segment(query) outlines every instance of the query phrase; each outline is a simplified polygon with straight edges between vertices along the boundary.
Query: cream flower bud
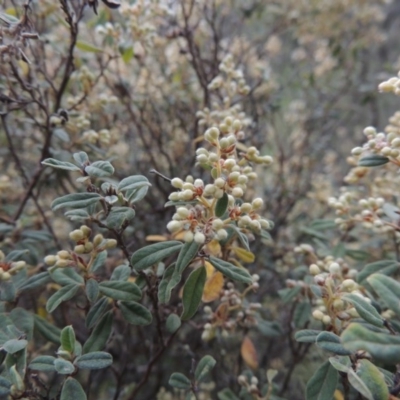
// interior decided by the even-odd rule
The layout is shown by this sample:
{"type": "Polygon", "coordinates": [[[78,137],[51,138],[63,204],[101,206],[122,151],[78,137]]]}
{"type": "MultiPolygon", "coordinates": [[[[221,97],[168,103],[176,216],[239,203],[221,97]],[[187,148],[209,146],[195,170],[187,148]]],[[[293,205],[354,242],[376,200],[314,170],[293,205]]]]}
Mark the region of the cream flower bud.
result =
{"type": "Polygon", "coordinates": [[[240,120],[236,119],[237,120],[234,120],[232,124],[232,128],[236,131],[239,131],[242,127],[242,122],[240,120]]]}
{"type": "Polygon", "coordinates": [[[264,203],[262,198],[255,198],[252,202],[252,206],[254,210],[258,210],[262,208],[263,207],[263,203],[264,203]]]}
{"type": "Polygon", "coordinates": [[[236,182],[237,182],[238,178],[239,178],[240,174],[238,171],[234,171],[229,174],[229,180],[236,182]]]}
{"type": "Polygon", "coordinates": [[[208,162],[208,156],[203,154],[201,154],[196,157],[197,162],[201,163],[199,164],[204,164],[208,162]]]}
{"type": "Polygon", "coordinates": [[[322,321],[325,325],[329,325],[331,322],[331,317],[327,315],[324,315],[322,319],[322,321]]]}
{"type": "Polygon", "coordinates": [[[229,159],[225,160],[224,164],[224,168],[228,169],[229,171],[232,168],[236,165],[236,160],[232,159],[229,159]]]}
{"type": "Polygon", "coordinates": [[[252,205],[249,203],[243,203],[240,207],[240,211],[243,213],[249,213],[252,209],[252,205]]]}
{"type": "Polygon", "coordinates": [[[117,240],[115,239],[108,239],[106,244],[105,247],[107,249],[111,249],[116,247],[117,245],[117,240]]]}
{"type": "Polygon", "coordinates": [[[6,281],[10,280],[11,278],[11,274],[8,272],[4,272],[3,274],[2,272],[1,279],[1,280],[6,281]]]}
{"type": "Polygon", "coordinates": [[[172,220],[174,221],[170,221],[167,225],[167,229],[172,233],[176,232],[182,229],[182,222],[172,220]]]}
{"type": "Polygon", "coordinates": [[[207,184],[204,189],[204,192],[203,192],[205,196],[211,196],[215,193],[216,187],[212,184],[207,184]]]}
{"type": "Polygon", "coordinates": [[[235,187],[232,191],[232,195],[237,198],[241,198],[243,195],[244,194],[242,189],[239,187],[235,187]]]}
{"type": "Polygon", "coordinates": [[[173,192],[169,195],[168,199],[171,201],[179,201],[180,195],[180,193],[178,192],[173,192]]]}
{"type": "Polygon", "coordinates": [[[76,242],[83,239],[85,236],[83,231],[79,229],[72,231],[69,235],[70,239],[76,242]]]}
{"type": "Polygon", "coordinates": [[[181,189],[183,185],[183,183],[182,179],[178,178],[173,178],[171,181],[171,185],[176,188],[181,189]]]}
{"type": "Polygon", "coordinates": [[[319,310],[314,310],[312,314],[313,318],[317,320],[322,320],[324,316],[323,312],[319,310]]]}
{"type": "Polygon", "coordinates": [[[214,198],[219,199],[223,197],[224,193],[225,192],[221,189],[219,189],[217,188],[214,193],[214,195],[213,193],[214,198]]]}
{"type": "Polygon", "coordinates": [[[185,190],[181,193],[181,195],[182,199],[188,201],[188,200],[192,200],[194,196],[194,194],[192,190],[188,189],[187,189],[185,190]]]}
{"type": "Polygon", "coordinates": [[[335,262],[334,262],[329,265],[329,272],[332,274],[337,275],[341,273],[341,268],[339,264],[335,262]]]}
{"type": "Polygon", "coordinates": [[[93,243],[96,247],[100,245],[100,244],[104,239],[103,235],[101,234],[97,234],[93,239],[93,243]]]}
{"type": "MultiPolygon", "coordinates": [[[[63,268],[68,266],[70,264],[69,260],[63,259],[58,259],[55,265],[55,266],[63,268]]],[[[84,247],[83,245],[79,245],[82,246],[83,249],[84,247]]],[[[76,247],[78,247],[77,245],[76,247]]]]}
{"type": "Polygon", "coordinates": [[[194,234],[190,231],[189,231],[185,232],[185,233],[183,237],[183,240],[187,243],[193,242],[194,238],[194,234]]]}
{"type": "Polygon", "coordinates": [[[245,175],[240,175],[238,178],[238,183],[241,184],[246,185],[248,181],[248,177],[245,175]]]}
{"type": "Polygon", "coordinates": [[[204,234],[200,232],[196,232],[194,236],[194,241],[199,244],[204,244],[206,238],[204,234]]]}
{"type": "Polygon", "coordinates": [[[87,253],[88,253],[92,251],[94,247],[93,243],[91,242],[87,242],[84,246],[86,254],[87,253]]]}
{"type": "Polygon", "coordinates": [[[91,234],[91,230],[88,226],[84,225],[82,225],[79,229],[84,233],[85,237],[89,237],[91,234]]]}
{"type": "Polygon", "coordinates": [[[221,219],[217,218],[212,221],[212,226],[214,230],[217,230],[222,229],[222,228],[224,225],[223,221],[221,219]]]}
{"type": "Polygon", "coordinates": [[[342,282],[342,286],[348,290],[350,291],[355,289],[357,286],[356,282],[352,279],[346,279],[342,282]]]}
{"type": "Polygon", "coordinates": [[[375,136],[377,133],[376,129],[374,127],[370,126],[368,127],[366,127],[363,131],[364,135],[369,136],[375,136]]]}
{"type": "Polygon", "coordinates": [[[315,264],[311,264],[309,267],[309,270],[310,274],[315,276],[316,275],[320,274],[320,271],[321,273],[319,266],[315,264]]]}
{"type": "Polygon", "coordinates": [[[194,182],[194,187],[200,188],[198,187],[204,187],[204,183],[203,180],[199,179],[196,179],[194,182]]]}
{"type": "Polygon", "coordinates": [[[44,258],[45,265],[46,264],[50,266],[54,266],[58,259],[56,256],[53,255],[49,255],[44,258]]]}
{"type": "Polygon", "coordinates": [[[362,154],[363,150],[361,147],[356,147],[351,150],[351,154],[355,156],[358,156],[362,154]]]}
{"type": "Polygon", "coordinates": [[[187,219],[188,215],[189,217],[190,212],[187,208],[183,207],[179,207],[177,210],[177,212],[178,216],[182,219],[187,219]]]}
{"type": "Polygon", "coordinates": [[[218,188],[223,188],[225,184],[225,180],[222,178],[218,178],[214,181],[214,185],[218,188]]]}
{"type": "Polygon", "coordinates": [[[60,259],[70,259],[71,257],[69,252],[65,250],[62,250],[58,252],[57,255],[60,259]]]}
{"type": "Polygon", "coordinates": [[[219,229],[217,232],[217,236],[219,240],[225,240],[228,236],[228,234],[226,230],[224,229],[219,229]]]}
{"type": "Polygon", "coordinates": [[[221,149],[224,149],[228,147],[229,146],[229,142],[227,138],[221,138],[219,142],[220,144],[221,149]]]}
{"type": "MultiPolygon", "coordinates": [[[[74,247],[74,252],[78,254],[81,254],[85,253],[85,246],[83,245],[78,245],[74,247]]],[[[56,265],[59,266],[61,266],[59,261],[58,263],[57,261],[56,265]]],[[[64,260],[59,260],[62,261],[64,260]]]]}
{"type": "Polygon", "coordinates": [[[194,190],[194,184],[190,182],[185,182],[182,187],[182,190],[188,190],[188,189],[192,191],[194,190]]]}

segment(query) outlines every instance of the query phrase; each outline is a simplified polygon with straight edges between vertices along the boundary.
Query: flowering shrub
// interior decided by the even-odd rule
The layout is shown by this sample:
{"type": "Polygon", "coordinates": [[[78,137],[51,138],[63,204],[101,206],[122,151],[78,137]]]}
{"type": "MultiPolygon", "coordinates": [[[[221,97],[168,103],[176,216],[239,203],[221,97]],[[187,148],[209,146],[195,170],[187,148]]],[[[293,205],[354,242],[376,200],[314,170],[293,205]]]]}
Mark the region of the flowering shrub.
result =
{"type": "MultiPolygon", "coordinates": [[[[263,400],[296,399],[395,399],[400,392],[396,367],[399,362],[398,323],[400,286],[396,279],[399,263],[397,190],[400,138],[398,111],[382,133],[371,127],[364,129],[367,142],[347,153],[360,126],[380,121],[385,100],[375,97],[375,78],[381,67],[372,61],[380,58],[391,38],[386,15],[394,15],[389,5],[375,0],[303,2],[289,0],[242,2],[207,1],[31,0],[24,2],[6,1],[0,10],[0,163],[0,397],[11,399],[176,399],[263,400]],[[345,170],[338,157],[346,157],[352,168],[344,178],[345,188],[338,188],[345,170]],[[365,108],[373,109],[373,117],[366,122],[365,108]]],[[[378,86],[380,91],[399,94],[398,78],[389,78],[378,86]]]]}

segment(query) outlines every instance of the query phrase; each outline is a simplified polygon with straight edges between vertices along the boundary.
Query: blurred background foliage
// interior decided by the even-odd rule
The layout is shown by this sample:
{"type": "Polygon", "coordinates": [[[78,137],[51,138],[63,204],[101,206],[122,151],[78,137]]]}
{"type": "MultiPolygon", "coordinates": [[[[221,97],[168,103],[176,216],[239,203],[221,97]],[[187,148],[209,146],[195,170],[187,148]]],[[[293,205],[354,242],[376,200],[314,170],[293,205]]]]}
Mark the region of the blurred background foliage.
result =
{"type": "MultiPolygon", "coordinates": [[[[136,205],[136,217],[124,234],[130,254],[146,244],[149,235],[169,235],[165,228],[174,211],[164,206],[172,190],[169,182],[151,171],[155,170],[169,178],[192,176],[202,178],[206,174],[195,165],[195,151],[199,146],[206,126],[212,125],[214,111],[229,93],[210,90],[210,84],[218,74],[221,61],[230,53],[250,88],[246,97],[232,100],[242,105],[248,119],[245,143],[273,156],[274,164],[266,171],[259,171],[259,178],[247,195],[263,197],[265,204],[263,214],[275,223],[270,239],[258,238],[250,244],[256,258],[248,270],[260,275],[260,289],[249,298],[261,303],[264,322],[247,332],[228,332],[207,343],[200,338],[205,320],[201,316],[181,329],[176,340],[155,368],[138,399],[180,399],[167,384],[171,372],[190,370],[191,359],[210,353],[218,361],[208,388],[199,398],[216,398],[215,393],[227,387],[238,392],[237,376],[247,368],[264,377],[267,369],[279,370],[276,380],[279,397],[302,400],[305,385],[322,358],[321,351],[294,342],[292,335],[295,329],[307,326],[311,309],[302,310],[285,295],[286,279],[302,280],[308,268],[294,250],[300,242],[333,249],[356,265],[376,260],[386,251],[380,240],[373,241],[366,232],[340,236],[328,199],[339,194],[350,165],[346,162],[352,148],[363,142],[362,129],[370,124],[384,130],[388,119],[398,107],[394,96],[379,96],[376,85],[394,74],[400,67],[398,37],[400,22],[400,2],[371,0],[196,0],[124,0],[117,10],[100,3],[94,9],[78,0],[33,0],[27,4],[18,0],[2,0],[0,14],[3,27],[0,31],[0,164],[0,246],[4,253],[20,249],[29,249],[25,258],[32,274],[46,269],[42,259],[53,252],[70,246],[68,236],[76,224],[51,211],[50,204],[55,198],[79,190],[72,173],[43,167],[40,162],[49,157],[70,162],[74,151],[85,151],[94,159],[107,159],[115,166],[117,180],[135,174],[146,175],[152,185],[146,197],[136,205]],[[252,366],[240,350],[244,334],[249,336],[257,354],[256,364],[252,366]],[[18,37],[5,30],[23,18],[22,33],[38,34],[38,38],[18,37]],[[325,225],[317,224],[326,217],[325,225]],[[364,233],[368,240],[359,240],[364,233]]],[[[153,345],[154,327],[128,327],[116,324],[112,341],[108,345],[116,363],[116,372],[101,371],[88,378],[92,385],[91,398],[118,398],[113,391],[117,383],[123,399],[132,382],[139,381],[153,345]]],[[[75,318],[78,309],[65,307],[60,314],[48,317],[43,307],[49,292],[31,292],[19,301],[34,312],[62,326],[72,323],[79,338],[88,334],[75,318]]],[[[123,255],[116,249],[107,260],[108,272],[121,262],[123,255]]],[[[32,345],[32,353],[48,345],[39,337],[32,345]]]]}

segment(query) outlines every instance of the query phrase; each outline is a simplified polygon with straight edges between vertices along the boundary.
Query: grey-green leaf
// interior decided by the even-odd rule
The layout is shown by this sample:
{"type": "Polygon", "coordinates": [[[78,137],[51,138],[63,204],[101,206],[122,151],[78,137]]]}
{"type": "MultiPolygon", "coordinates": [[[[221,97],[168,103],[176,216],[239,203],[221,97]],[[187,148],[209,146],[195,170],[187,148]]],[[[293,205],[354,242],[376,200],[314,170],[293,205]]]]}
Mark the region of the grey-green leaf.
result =
{"type": "Polygon", "coordinates": [[[113,312],[109,310],[102,318],[93,330],[90,336],[85,343],[83,347],[83,353],[89,353],[97,351],[101,351],[105,346],[111,333],[112,328],[113,316],[113,312]]]}
{"type": "Polygon", "coordinates": [[[52,356],[40,356],[33,359],[29,365],[29,368],[33,370],[44,371],[55,371],[54,362],[56,358],[52,356]]]}
{"type": "Polygon", "coordinates": [[[157,263],[163,259],[170,256],[174,254],[182,248],[183,244],[178,241],[167,241],[153,244],[145,247],[137,251],[133,254],[131,259],[131,263],[137,271],[143,270],[157,263]]]}
{"type": "Polygon", "coordinates": [[[400,316],[400,283],[392,278],[385,275],[379,274],[374,274],[367,278],[367,281],[387,306],[399,316],[400,316]]]}
{"type": "Polygon", "coordinates": [[[54,360],[54,366],[56,371],[60,374],[68,375],[73,373],[75,370],[75,368],[73,364],[69,361],[62,358],[58,358],[54,360]]]}
{"type": "Polygon", "coordinates": [[[27,340],[23,339],[11,339],[7,341],[0,347],[10,354],[13,354],[25,348],[28,344],[27,340]]]}
{"type": "Polygon", "coordinates": [[[226,192],[224,192],[224,195],[220,198],[218,200],[215,207],[215,213],[216,217],[220,218],[224,215],[226,211],[228,206],[229,200],[228,196],[226,192]]]}
{"type": "Polygon", "coordinates": [[[375,154],[371,155],[365,156],[358,161],[358,166],[371,167],[380,166],[388,163],[389,162],[389,158],[381,155],[375,154]]]}
{"type": "Polygon", "coordinates": [[[113,361],[111,354],[101,351],[95,351],[97,352],[92,352],[83,355],[76,359],[75,363],[79,369],[92,369],[90,370],[98,369],[102,369],[107,367],[111,365],[113,361]]]}
{"type": "Polygon", "coordinates": [[[250,284],[252,283],[252,279],[250,274],[246,269],[237,267],[234,265],[228,262],[212,256],[210,256],[209,260],[212,265],[225,276],[233,280],[245,283],[250,284]]]}
{"type": "Polygon", "coordinates": [[[181,320],[177,314],[172,313],[172,314],[169,315],[166,321],[166,327],[167,329],[171,334],[174,333],[180,328],[181,324],[181,320]]]}
{"type": "Polygon", "coordinates": [[[102,197],[99,194],[90,192],[79,193],[69,194],[54,200],[51,206],[54,212],[59,209],[67,207],[74,208],[85,208],[100,201],[102,197]]]}
{"type": "Polygon", "coordinates": [[[181,317],[182,320],[187,320],[193,317],[197,310],[200,304],[201,300],[206,279],[206,270],[204,266],[201,266],[193,271],[188,278],[184,286],[182,299],[183,307],[183,311],[181,317]]]}
{"type": "Polygon", "coordinates": [[[152,320],[152,316],[149,310],[140,304],[136,302],[132,301],[133,302],[121,302],[119,307],[124,318],[127,322],[133,325],[146,325],[150,324],[152,320]]]}
{"type": "Polygon", "coordinates": [[[130,301],[136,301],[140,299],[142,294],[140,289],[136,284],[132,282],[120,281],[106,281],[99,284],[99,288],[100,292],[109,297],[115,300],[130,301]]]}
{"type": "Polygon", "coordinates": [[[60,344],[60,336],[61,330],[41,317],[35,314],[34,317],[34,329],[36,330],[43,335],[43,337],[52,342],[56,344],[60,344]]]}
{"type": "Polygon", "coordinates": [[[90,309],[87,315],[85,323],[88,328],[91,329],[97,322],[103,314],[107,308],[109,303],[108,302],[108,298],[104,297],[98,300],[90,309]]]}
{"type": "Polygon", "coordinates": [[[18,289],[20,291],[32,290],[45,285],[51,281],[51,277],[48,271],[47,271],[36,274],[35,274],[28,278],[28,280],[23,283],[18,289]]]}
{"type": "Polygon", "coordinates": [[[75,334],[73,327],[71,325],[63,328],[60,335],[60,341],[62,350],[68,351],[68,352],[72,354],[74,353],[76,341],[75,334]]]}
{"type": "Polygon", "coordinates": [[[170,386],[180,389],[188,389],[191,387],[191,383],[189,379],[184,375],[181,373],[174,372],[171,376],[168,382],[170,386]]]}
{"type": "Polygon", "coordinates": [[[87,396],[86,396],[85,392],[80,384],[76,379],[69,377],[65,382],[62,388],[60,400],[87,400],[87,396]]]}
{"type": "Polygon", "coordinates": [[[4,396],[9,395],[12,384],[10,381],[2,376],[0,376],[0,396],[4,396]]]}
{"type": "Polygon", "coordinates": [[[97,161],[85,167],[85,171],[89,176],[98,177],[104,177],[112,175],[114,172],[114,168],[109,161],[97,161]]]}
{"type": "Polygon", "coordinates": [[[309,381],[307,385],[306,392],[306,400],[325,400],[332,399],[337,386],[338,378],[338,372],[332,366],[329,361],[327,361],[320,366],[309,381]]]}
{"type": "Polygon", "coordinates": [[[64,301],[66,301],[72,298],[77,292],[80,286],[79,286],[75,284],[72,284],[65,286],[56,292],[49,298],[47,302],[46,307],[47,312],[51,313],[52,312],[64,301]]]}
{"type": "Polygon", "coordinates": [[[375,326],[382,327],[385,320],[380,316],[375,307],[374,307],[363,298],[355,294],[350,293],[343,296],[341,298],[353,304],[361,318],[375,326]]]}
{"type": "Polygon", "coordinates": [[[65,162],[51,158],[49,158],[42,161],[42,165],[50,166],[57,169],[67,170],[74,171],[80,171],[80,168],[74,164],[67,162],[65,162]]]}
{"type": "Polygon", "coordinates": [[[90,303],[94,303],[97,299],[99,294],[99,286],[98,282],[94,279],[91,278],[86,281],[86,295],[90,303]]]}
{"type": "Polygon", "coordinates": [[[199,362],[196,368],[195,373],[195,378],[197,382],[199,382],[203,380],[214,367],[216,364],[216,360],[211,356],[209,355],[205,355],[199,362]]]}
{"type": "Polygon", "coordinates": [[[332,352],[338,355],[350,355],[351,353],[350,351],[344,348],[341,344],[340,337],[333,333],[334,332],[323,331],[317,336],[316,341],[317,345],[325,350],[332,352]]]}

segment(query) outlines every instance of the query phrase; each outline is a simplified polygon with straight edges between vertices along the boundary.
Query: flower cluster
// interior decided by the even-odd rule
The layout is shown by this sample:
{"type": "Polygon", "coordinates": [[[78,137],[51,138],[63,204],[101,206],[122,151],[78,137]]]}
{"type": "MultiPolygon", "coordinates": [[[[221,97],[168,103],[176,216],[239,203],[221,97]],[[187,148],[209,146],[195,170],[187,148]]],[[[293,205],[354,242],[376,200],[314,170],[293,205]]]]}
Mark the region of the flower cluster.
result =
{"type": "Polygon", "coordinates": [[[0,250],[0,282],[3,281],[9,281],[12,277],[14,275],[17,273],[26,266],[26,262],[24,261],[7,261],[4,253],[0,250]]]}
{"type": "Polygon", "coordinates": [[[106,239],[100,234],[95,235],[93,239],[90,241],[91,230],[88,226],[82,225],[79,229],[73,230],[69,235],[70,239],[76,243],[73,251],[61,250],[55,255],[49,255],[44,258],[45,263],[50,267],[59,268],[71,267],[76,266],[83,270],[88,270],[99,253],[103,250],[115,248],[118,242],[114,239],[106,239]],[[84,254],[90,255],[90,260],[87,262],[80,256],[84,254]]]}

